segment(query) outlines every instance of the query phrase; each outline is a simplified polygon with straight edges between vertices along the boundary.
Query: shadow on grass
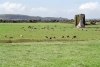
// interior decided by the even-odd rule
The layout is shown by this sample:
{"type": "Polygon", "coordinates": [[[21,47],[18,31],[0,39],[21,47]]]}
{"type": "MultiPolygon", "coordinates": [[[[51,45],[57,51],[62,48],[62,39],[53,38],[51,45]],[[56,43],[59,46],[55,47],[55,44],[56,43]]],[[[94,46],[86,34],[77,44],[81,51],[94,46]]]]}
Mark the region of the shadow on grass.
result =
{"type": "Polygon", "coordinates": [[[27,39],[19,39],[17,40],[0,40],[0,43],[21,43],[34,42],[68,42],[72,41],[70,42],[77,41],[88,41],[86,40],[78,40],[74,39],[68,40],[65,39],[61,40],[63,39],[53,40],[49,40],[43,39],[45,40],[39,40],[27,39]]]}

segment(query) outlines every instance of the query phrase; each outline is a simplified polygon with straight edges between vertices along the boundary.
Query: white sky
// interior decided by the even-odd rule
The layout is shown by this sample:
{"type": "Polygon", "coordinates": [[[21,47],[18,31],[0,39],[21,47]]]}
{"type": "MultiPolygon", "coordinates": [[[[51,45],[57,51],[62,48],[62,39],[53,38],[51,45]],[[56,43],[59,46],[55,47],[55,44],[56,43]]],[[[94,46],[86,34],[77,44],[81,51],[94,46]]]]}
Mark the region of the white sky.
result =
{"type": "Polygon", "coordinates": [[[0,0],[0,14],[21,14],[34,16],[49,17],[60,17],[67,18],[71,19],[75,17],[74,16],[75,14],[79,14],[81,13],[85,14],[87,19],[98,18],[100,18],[100,12],[99,14],[100,10],[100,1],[98,0],[0,0]]]}

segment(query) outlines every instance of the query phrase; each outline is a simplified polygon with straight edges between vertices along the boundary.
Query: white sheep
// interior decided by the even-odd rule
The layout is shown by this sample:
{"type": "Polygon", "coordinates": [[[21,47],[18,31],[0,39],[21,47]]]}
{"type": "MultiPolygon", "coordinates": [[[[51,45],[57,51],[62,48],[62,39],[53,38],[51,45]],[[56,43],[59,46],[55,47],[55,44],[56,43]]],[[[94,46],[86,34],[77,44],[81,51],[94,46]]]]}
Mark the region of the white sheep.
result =
{"type": "Polygon", "coordinates": [[[20,37],[23,37],[23,35],[20,35],[20,37]]]}

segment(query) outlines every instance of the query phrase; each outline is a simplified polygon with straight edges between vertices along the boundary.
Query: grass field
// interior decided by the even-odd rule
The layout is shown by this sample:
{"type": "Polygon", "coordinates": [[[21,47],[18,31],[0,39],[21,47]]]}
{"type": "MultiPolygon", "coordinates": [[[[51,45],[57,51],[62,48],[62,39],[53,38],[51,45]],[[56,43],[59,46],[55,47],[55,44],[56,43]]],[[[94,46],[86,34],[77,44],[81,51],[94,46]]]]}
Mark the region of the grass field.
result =
{"type": "Polygon", "coordinates": [[[8,42],[32,42],[47,41],[75,41],[73,40],[77,41],[76,40],[80,41],[93,40],[100,40],[100,36],[99,38],[100,32],[100,24],[94,25],[87,25],[86,28],[82,29],[78,29],[74,27],[74,24],[58,23],[14,23],[16,24],[12,23],[1,23],[0,26],[0,40],[1,40],[0,42],[3,42],[4,40],[8,40],[8,42]],[[72,39],[74,35],[75,36],[77,37],[73,39],[72,39]],[[20,37],[21,34],[24,37],[20,37]],[[28,28],[30,26],[33,28],[28,28]],[[44,37],[46,36],[49,38],[44,37]],[[69,36],[68,38],[66,37],[69,36]],[[51,36],[51,40],[50,38],[51,36]],[[54,37],[56,38],[53,38],[54,37]]]}
{"type": "Polygon", "coordinates": [[[81,41],[77,41],[75,42],[42,42],[36,43],[38,42],[30,43],[18,43],[0,44],[0,67],[100,67],[100,41],[84,41],[86,42],[81,41]]]}
{"type": "Polygon", "coordinates": [[[100,30],[100,26],[99,22],[97,25],[86,25],[86,28],[81,29],[83,28],[78,29],[74,27],[74,24],[58,23],[14,23],[1,23],[0,26],[0,67],[100,67],[100,30]],[[74,39],[73,36],[76,36],[74,39]],[[67,37],[68,36],[70,37],[67,37]]]}

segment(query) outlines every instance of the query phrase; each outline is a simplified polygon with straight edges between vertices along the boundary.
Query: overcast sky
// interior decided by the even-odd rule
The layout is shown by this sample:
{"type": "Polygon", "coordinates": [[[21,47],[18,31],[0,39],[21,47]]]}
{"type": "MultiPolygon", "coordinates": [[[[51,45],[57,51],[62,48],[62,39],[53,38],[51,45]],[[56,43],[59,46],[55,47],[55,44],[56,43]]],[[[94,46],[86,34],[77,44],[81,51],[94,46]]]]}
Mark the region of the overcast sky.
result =
{"type": "Polygon", "coordinates": [[[100,18],[100,0],[0,0],[0,14],[21,14],[33,16],[49,17],[61,17],[66,18],[73,19],[75,14],[79,14],[81,13],[85,14],[87,19],[98,18],[100,18]]]}

